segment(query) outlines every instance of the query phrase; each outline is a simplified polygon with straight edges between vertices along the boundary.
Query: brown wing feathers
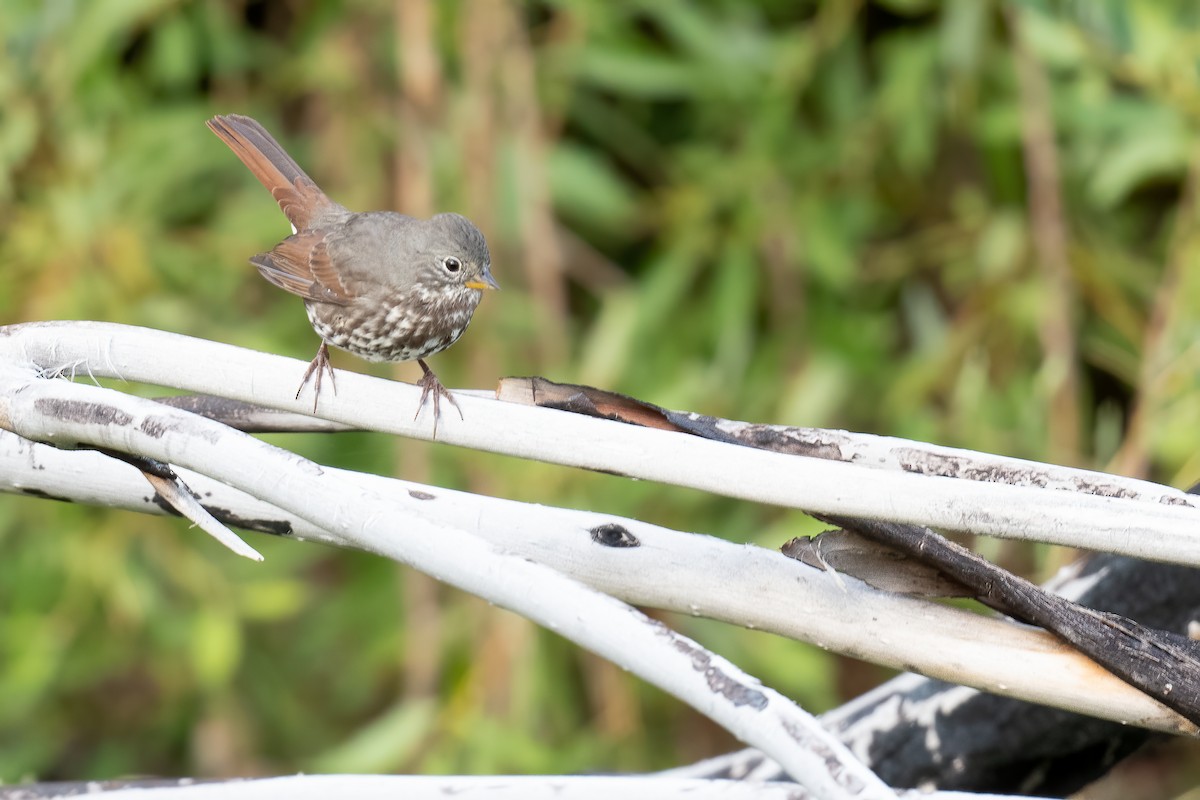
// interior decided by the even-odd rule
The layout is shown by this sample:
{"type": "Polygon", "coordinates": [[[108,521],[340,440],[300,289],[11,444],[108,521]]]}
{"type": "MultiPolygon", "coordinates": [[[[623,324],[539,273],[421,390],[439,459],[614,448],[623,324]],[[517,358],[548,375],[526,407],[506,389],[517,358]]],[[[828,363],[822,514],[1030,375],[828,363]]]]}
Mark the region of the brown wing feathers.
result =
{"type": "Polygon", "coordinates": [[[239,115],[221,115],[208,121],[207,126],[221,139],[272,194],[283,212],[298,232],[306,229],[318,211],[332,205],[332,201],[320,190],[314,182],[259,123],[251,118],[239,115]]]}
{"type": "Polygon", "coordinates": [[[308,300],[341,305],[347,304],[351,299],[330,262],[327,246],[327,231],[313,230],[296,234],[287,238],[268,253],[257,255],[250,259],[265,279],[276,286],[308,300]]]}

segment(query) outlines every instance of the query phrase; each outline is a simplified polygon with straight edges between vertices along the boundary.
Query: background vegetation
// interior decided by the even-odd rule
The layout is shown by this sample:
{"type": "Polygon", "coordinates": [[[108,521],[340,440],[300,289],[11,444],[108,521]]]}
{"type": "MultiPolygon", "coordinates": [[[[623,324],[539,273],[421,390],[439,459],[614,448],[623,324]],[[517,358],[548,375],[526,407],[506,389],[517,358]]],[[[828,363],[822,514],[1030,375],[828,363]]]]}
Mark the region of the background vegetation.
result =
{"type": "MultiPolygon", "coordinates": [[[[309,359],[317,342],[296,300],[263,283],[245,260],[283,237],[287,225],[266,193],[202,123],[214,113],[250,113],[271,128],[332,196],[354,209],[461,210],[485,229],[503,292],[487,297],[468,335],[433,364],[448,385],[488,387],[503,374],[536,374],[623,391],[662,405],[747,420],[856,429],[1134,474],[1181,486],[1198,480],[1200,233],[1197,223],[1200,15],[1192,3],[780,0],[530,0],[252,2],[180,0],[5,0],[0,22],[0,323],[77,317],[144,325],[309,359]]],[[[101,778],[133,774],[212,776],[327,771],[563,772],[660,768],[722,751],[734,743],[673,701],[520,620],[371,557],[255,537],[267,563],[245,564],[178,522],[7,497],[0,501],[0,780],[101,778]]],[[[815,527],[799,514],[492,456],[361,434],[277,440],[321,461],[545,503],[601,509],[771,547],[815,527]]],[[[881,671],[765,635],[678,618],[671,621],[816,711],[831,707],[884,677],[881,671]]],[[[989,555],[1038,578],[1070,555],[980,542],[989,555]]],[[[372,369],[348,356],[338,366],[372,369]]]]}

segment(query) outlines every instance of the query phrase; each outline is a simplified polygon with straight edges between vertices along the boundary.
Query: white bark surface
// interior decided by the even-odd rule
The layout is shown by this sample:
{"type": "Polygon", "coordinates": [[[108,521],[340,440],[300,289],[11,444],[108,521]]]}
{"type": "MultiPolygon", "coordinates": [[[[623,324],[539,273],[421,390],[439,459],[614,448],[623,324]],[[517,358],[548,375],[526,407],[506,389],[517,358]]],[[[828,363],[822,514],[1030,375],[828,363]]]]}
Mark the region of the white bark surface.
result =
{"type": "MultiPolygon", "coordinates": [[[[97,793],[102,800],[274,800],[281,797],[291,800],[325,800],[342,797],[358,800],[443,800],[610,800],[614,798],[653,798],[657,800],[808,800],[814,796],[792,784],[743,781],[669,779],[656,776],[615,777],[607,776],[489,776],[485,777],[445,776],[302,775],[231,782],[202,783],[186,786],[114,789],[97,793]]],[[[1002,800],[1000,795],[909,790],[897,795],[908,800],[1002,800]]],[[[1004,795],[1003,800],[1023,800],[1018,796],[1004,795]]],[[[67,793],[45,797],[80,797],[67,793]]]]}
{"type": "MultiPolygon", "coordinates": [[[[636,605],[700,615],[812,643],[843,654],[1012,697],[1167,732],[1192,734],[1196,727],[1146,695],[1130,687],[1047,632],[926,600],[881,592],[853,578],[811,568],[774,551],[694,533],[681,532],[614,515],[522,503],[372,475],[322,468],[365,489],[375,490],[409,512],[438,520],[440,524],[470,530],[505,552],[539,562],[610,595],[636,605]],[[604,524],[620,525],[639,540],[639,547],[611,548],[593,542],[590,530],[604,524]]],[[[0,491],[19,492],[160,514],[137,470],[92,451],[63,451],[0,431],[0,491]]],[[[339,538],[295,515],[197,473],[178,468],[183,480],[208,504],[250,524],[286,525],[294,537],[337,544],[339,538]]]]}
{"type": "MultiPolygon", "coordinates": [[[[880,592],[857,581],[808,568],[777,553],[601,514],[533,506],[328,469],[207,419],[107,389],[46,377],[110,377],[223,396],[302,414],[312,411],[310,398],[292,399],[291,388],[307,366],[302,362],[155,331],[100,323],[36,323],[0,329],[0,427],[17,435],[0,434],[0,489],[147,510],[145,479],[136,469],[93,452],[68,452],[78,444],[142,455],[175,465],[186,482],[238,517],[287,523],[295,535],[382,554],[509,608],[610,659],[687,702],[777,762],[816,797],[889,797],[895,795],[808,714],[732,665],[620,601],[655,606],[770,630],[869,660],[1065,708],[1160,730],[1194,734],[1196,727],[1041,632],[930,603],[880,592]],[[640,546],[619,548],[595,543],[591,532],[600,525],[621,526],[640,546]]],[[[732,497],[822,513],[891,520],[959,532],[1044,541],[1188,565],[1200,565],[1200,510],[1194,498],[1171,488],[1128,479],[880,437],[807,431],[838,452],[834,460],[773,452],[459,393],[465,421],[446,413],[437,431],[440,442],[686,486],[732,497]],[[916,474],[931,464],[953,477],[916,474]]],[[[427,409],[413,420],[421,390],[414,387],[339,370],[337,395],[323,393],[318,416],[357,428],[429,439],[434,428],[427,409]]],[[[571,796],[552,778],[523,787],[520,796],[571,796]]]]}
{"type": "Polygon", "coordinates": [[[386,556],[518,613],[618,664],[696,708],[745,742],[769,755],[817,798],[888,798],[896,795],[808,713],[725,660],[619,600],[589,588],[548,567],[500,551],[473,532],[398,504],[296,455],[201,417],[100,387],[38,378],[35,369],[0,362],[0,427],[29,439],[68,448],[83,444],[146,456],[199,472],[294,513],[333,535],[338,543],[386,556]]]}
{"type": "MultiPolygon", "coordinates": [[[[942,530],[1045,542],[1194,566],[1200,565],[1200,510],[1185,493],[1147,483],[1132,497],[1113,497],[1056,489],[930,476],[845,462],[775,453],[579,415],[458,394],[465,421],[447,413],[439,428],[438,441],[516,456],[675,484],[748,500],[810,511],[924,525],[942,530]]],[[[306,366],[303,362],[156,331],[104,323],[29,323],[0,329],[0,362],[36,364],[46,374],[109,376],[223,396],[300,413],[311,412],[311,400],[294,400],[290,390],[306,366]]],[[[432,424],[428,408],[413,420],[421,392],[417,387],[343,371],[338,374],[338,395],[322,393],[319,416],[356,427],[418,438],[431,438],[432,424]]],[[[1076,472],[1082,486],[1094,479],[1096,472],[1060,470],[1060,476],[1076,472]]]]}

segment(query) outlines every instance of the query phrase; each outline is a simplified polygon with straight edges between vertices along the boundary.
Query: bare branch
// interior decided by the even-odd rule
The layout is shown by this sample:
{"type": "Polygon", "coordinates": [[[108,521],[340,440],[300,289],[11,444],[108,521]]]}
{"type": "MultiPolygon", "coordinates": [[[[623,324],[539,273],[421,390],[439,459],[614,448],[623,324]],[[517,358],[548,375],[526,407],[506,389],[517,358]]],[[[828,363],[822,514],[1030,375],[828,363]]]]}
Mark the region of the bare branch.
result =
{"type": "MultiPolygon", "coordinates": [[[[324,800],[331,797],[352,797],[358,800],[443,800],[448,797],[463,800],[608,800],[615,797],[652,797],[658,800],[808,800],[814,796],[787,782],[767,783],[727,780],[665,778],[658,776],[447,776],[301,775],[236,781],[197,782],[190,780],[166,787],[163,781],[122,781],[48,785],[48,792],[37,791],[38,786],[19,786],[9,790],[0,787],[0,800],[45,800],[95,795],[106,800],[273,800],[282,796],[298,800],[324,800]]],[[[914,800],[1024,800],[1019,796],[915,790],[899,792],[899,797],[914,800]]]]}
{"type": "Polygon", "coordinates": [[[80,443],[150,457],[193,469],[295,513],[313,525],[329,531],[341,543],[386,556],[515,611],[630,670],[714,719],[737,737],[769,754],[799,783],[821,798],[888,798],[895,794],[816,721],[786,698],[685,637],[614,598],[595,591],[543,565],[504,553],[465,529],[403,507],[375,491],[365,489],[309,461],[214,422],[149,401],[98,387],[38,378],[36,370],[0,363],[0,426],[29,439],[70,447],[80,443]]]}
{"type": "MultiPolygon", "coordinates": [[[[700,615],[821,645],[829,650],[1000,694],[1126,723],[1176,733],[1195,734],[1196,728],[1043,631],[923,600],[874,590],[853,578],[812,569],[777,552],[607,514],[527,504],[372,475],[321,467],[367,491],[377,492],[405,509],[445,525],[469,529],[506,553],[536,561],[632,604],[700,615]],[[632,548],[608,547],[594,531],[623,532],[639,544],[632,548]]],[[[136,474],[102,469],[104,457],[92,451],[70,452],[26,441],[0,430],[0,490],[163,514],[164,508],[148,499],[136,474]]],[[[297,516],[196,473],[176,468],[213,514],[229,525],[337,545],[339,538],[297,516]]]]}
{"type": "MultiPolygon", "coordinates": [[[[924,525],[941,530],[1047,542],[1181,564],[1200,565],[1200,511],[1180,492],[1173,500],[1167,487],[1157,489],[1164,502],[932,477],[757,450],[704,439],[459,394],[466,421],[450,419],[440,428],[439,439],[448,443],[697,488],[728,496],[822,513],[924,525]]],[[[99,323],[33,323],[0,329],[0,361],[34,364],[45,371],[69,363],[84,364],[92,373],[229,396],[238,400],[303,413],[311,408],[277,388],[290,385],[303,370],[301,362],[160,332],[99,323]]],[[[321,397],[321,417],[353,426],[425,439],[431,436],[429,416],[411,419],[421,392],[415,387],[343,372],[340,396],[321,397]]]]}

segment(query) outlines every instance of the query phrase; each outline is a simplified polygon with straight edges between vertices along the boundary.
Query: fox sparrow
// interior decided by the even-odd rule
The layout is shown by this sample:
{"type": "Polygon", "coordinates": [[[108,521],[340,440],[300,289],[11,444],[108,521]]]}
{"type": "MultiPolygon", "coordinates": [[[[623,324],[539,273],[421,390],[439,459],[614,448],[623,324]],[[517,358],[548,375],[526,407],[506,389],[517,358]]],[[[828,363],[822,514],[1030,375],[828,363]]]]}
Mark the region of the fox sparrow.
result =
{"type": "Polygon", "coordinates": [[[423,220],[388,211],[354,213],[329,198],[256,120],[238,114],[209,119],[207,126],[221,138],[270,192],[292,225],[293,233],[269,251],[249,259],[268,282],[303,298],[310,323],[323,341],[297,389],[296,398],[315,374],[314,413],[324,371],[337,391],[327,345],[332,345],[371,361],[417,361],[423,371],[417,415],[432,393],[435,433],[443,395],[461,412],[460,407],[423,359],[449,347],[463,334],[485,290],[500,288],[490,273],[490,254],[482,233],[462,215],[445,213],[423,220]]]}

